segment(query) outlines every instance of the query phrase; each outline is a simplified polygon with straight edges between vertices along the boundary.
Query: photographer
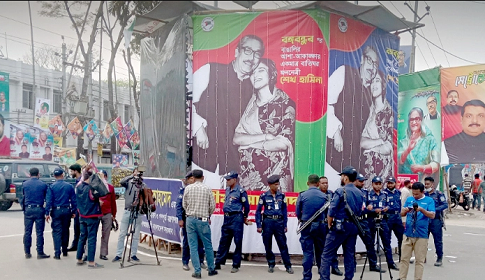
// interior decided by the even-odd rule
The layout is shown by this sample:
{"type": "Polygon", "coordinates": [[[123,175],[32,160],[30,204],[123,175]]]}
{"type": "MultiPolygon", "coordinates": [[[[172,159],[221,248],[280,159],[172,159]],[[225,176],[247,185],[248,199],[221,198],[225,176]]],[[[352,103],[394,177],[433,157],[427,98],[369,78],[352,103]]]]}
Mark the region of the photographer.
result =
{"type": "Polygon", "coordinates": [[[140,208],[138,208],[140,191],[147,187],[142,178],[143,172],[139,172],[137,167],[135,168],[132,176],[126,177],[120,181],[121,186],[126,189],[124,194],[125,198],[125,206],[121,222],[119,227],[120,231],[117,248],[116,257],[111,261],[115,262],[120,261],[123,253],[125,237],[126,238],[128,229],[131,223],[134,223],[135,232],[133,236],[133,240],[131,250],[131,261],[139,261],[136,255],[138,247],[141,226],[142,216],[139,212],[140,208]]]}
{"type": "Polygon", "coordinates": [[[405,232],[403,237],[401,261],[400,262],[399,279],[407,279],[409,264],[413,251],[415,255],[415,275],[414,279],[423,279],[424,263],[427,253],[429,220],[435,218],[435,204],[432,198],[425,196],[424,191],[424,186],[421,182],[417,182],[412,185],[412,196],[408,197],[401,212],[402,217],[406,216],[406,223],[405,232]]]}

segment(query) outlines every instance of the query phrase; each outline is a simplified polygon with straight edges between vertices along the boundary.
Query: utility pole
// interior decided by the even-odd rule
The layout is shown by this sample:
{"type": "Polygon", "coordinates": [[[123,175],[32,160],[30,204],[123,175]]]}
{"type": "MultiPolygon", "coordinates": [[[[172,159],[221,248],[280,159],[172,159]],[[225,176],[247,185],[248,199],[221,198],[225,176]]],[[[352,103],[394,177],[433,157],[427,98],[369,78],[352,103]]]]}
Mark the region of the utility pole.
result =
{"type": "MultiPolygon", "coordinates": [[[[415,62],[416,38],[416,29],[413,29],[412,36],[412,46],[410,62],[410,72],[413,73],[415,72],[415,62]]],[[[418,13],[417,15],[418,7],[418,1],[415,1],[414,14],[414,18],[413,22],[416,23],[418,19],[418,13]]]]}
{"type": "MultiPolygon", "coordinates": [[[[93,74],[92,76],[93,71],[92,66],[93,68],[92,59],[92,54],[93,53],[89,54],[89,77],[89,86],[88,91],[89,89],[89,95],[87,109],[85,117],[86,117],[86,121],[90,119],[93,104],[93,91],[92,93],[93,87],[93,74]]],[[[93,140],[88,137],[88,160],[92,162],[93,156],[92,145],[92,141],[93,140]]],[[[87,136],[85,132],[84,134],[86,136],[87,136]]]]}
{"type": "MultiPolygon", "coordinates": [[[[33,29],[32,21],[31,10],[30,1],[28,1],[29,16],[30,20],[31,38],[31,43],[32,59],[33,77],[33,86],[34,104],[35,102],[36,95],[35,72],[35,61],[34,48],[33,29]]],[[[33,113],[35,116],[35,108],[36,107],[32,108],[34,113],[33,113]]]]}
{"type": "Polygon", "coordinates": [[[102,96],[101,92],[102,86],[101,68],[102,52],[102,43],[103,25],[103,21],[100,21],[101,25],[100,32],[100,48],[99,63],[98,68],[99,66],[99,78],[98,85],[99,89],[98,96],[98,117],[99,129],[101,129],[101,120],[102,110],[101,112],[102,96]]]}
{"type": "MultiPolygon", "coordinates": [[[[415,57],[416,51],[415,53],[416,47],[416,28],[414,28],[412,32],[412,47],[410,61],[410,73],[416,72],[415,71],[415,57]]],[[[414,10],[407,2],[403,3],[413,12],[414,16],[414,23],[419,23],[425,16],[429,15],[430,7],[426,5],[426,11],[427,11],[424,15],[420,17],[417,12],[418,12],[418,1],[415,1],[415,5],[414,10]]]]}

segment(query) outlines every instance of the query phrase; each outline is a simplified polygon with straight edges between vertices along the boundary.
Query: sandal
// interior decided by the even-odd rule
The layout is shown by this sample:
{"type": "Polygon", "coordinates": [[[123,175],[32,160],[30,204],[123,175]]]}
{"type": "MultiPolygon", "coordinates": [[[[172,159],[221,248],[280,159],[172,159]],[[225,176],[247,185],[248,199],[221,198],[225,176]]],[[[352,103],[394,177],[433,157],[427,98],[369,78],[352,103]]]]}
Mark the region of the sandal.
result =
{"type": "Polygon", "coordinates": [[[88,268],[90,269],[105,268],[103,267],[105,266],[100,264],[96,263],[93,265],[88,265],[88,268]]]}
{"type": "Polygon", "coordinates": [[[83,264],[87,263],[83,261],[84,262],[79,262],[79,261],[75,263],[79,266],[85,265],[83,264]]]}

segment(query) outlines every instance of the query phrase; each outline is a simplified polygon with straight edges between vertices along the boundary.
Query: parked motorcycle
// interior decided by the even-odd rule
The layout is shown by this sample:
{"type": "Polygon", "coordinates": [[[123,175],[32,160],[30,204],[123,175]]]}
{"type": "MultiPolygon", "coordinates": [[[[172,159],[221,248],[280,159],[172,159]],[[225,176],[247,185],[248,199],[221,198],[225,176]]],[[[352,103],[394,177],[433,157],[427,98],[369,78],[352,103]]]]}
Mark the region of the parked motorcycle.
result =
{"type": "Polygon", "coordinates": [[[460,192],[456,186],[457,185],[453,185],[450,190],[451,209],[452,208],[456,208],[459,204],[459,206],[463,207],[464,210],[467,211],[470,209],[470,205],[471,201],[469,195],[470,194],[465,194],[464,192],[460,192]]]}

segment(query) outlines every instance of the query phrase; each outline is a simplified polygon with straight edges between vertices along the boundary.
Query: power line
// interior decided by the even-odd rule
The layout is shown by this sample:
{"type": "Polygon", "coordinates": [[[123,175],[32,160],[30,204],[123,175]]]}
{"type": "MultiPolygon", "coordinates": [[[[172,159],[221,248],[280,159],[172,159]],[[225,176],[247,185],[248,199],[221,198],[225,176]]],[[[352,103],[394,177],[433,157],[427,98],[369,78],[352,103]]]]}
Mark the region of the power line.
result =
{"type": "MultiPolygon", "coordinates": [[[[428,42],[426,42],[427,45],[431,55],[436,66],[437,64],[438,66],[438,64],[433,53],[433,51],[432,51],[428,42]]],[[[423,36],[424,38],[425,36],[423,29],[419,29],[417,33],[419,33],[420,30],[423,36]]]]}
{"type": "MultiPolygon", "coordinates": [[[[440,36],[436,25],[433,17],[433,15],[431,12],[429,13],[432,20],[433,25],[437,34],[441,47],[444,49],[442,41],[440,36]]],[[[447,61],[449,68],[450,66],[450,64],[448,58],[446,54],[446,52],[443,52],[447,61]]],[[[427,2],[426,3],[425,1],[426,5],[428,5],[427,2]]]]}
{"type": "Polygon", "coordinates": [[[426,38],[421,35],[422,34],[416,33],[425,40],[429,42],[431,44],[437,48],[454,57],[464,61],[467,62],[475,64],[480,64],[480,63],[468,60],[458,56],[442,48],[426,38]]]}
{"type": "Polygon", "coordinates": [[[416,46],[423,58],[423,59],[425,62],[428,68],[431,68],[428,63],[425,56],[424,55],[420,47],[419,46],[419,45],[416,41],[416,46]]]}

